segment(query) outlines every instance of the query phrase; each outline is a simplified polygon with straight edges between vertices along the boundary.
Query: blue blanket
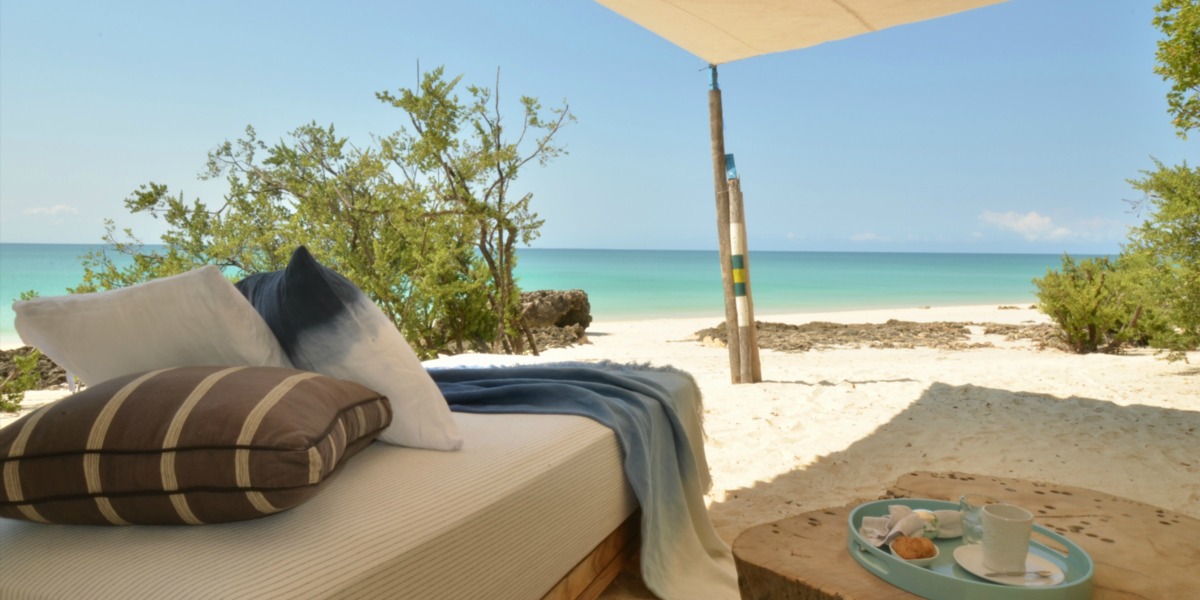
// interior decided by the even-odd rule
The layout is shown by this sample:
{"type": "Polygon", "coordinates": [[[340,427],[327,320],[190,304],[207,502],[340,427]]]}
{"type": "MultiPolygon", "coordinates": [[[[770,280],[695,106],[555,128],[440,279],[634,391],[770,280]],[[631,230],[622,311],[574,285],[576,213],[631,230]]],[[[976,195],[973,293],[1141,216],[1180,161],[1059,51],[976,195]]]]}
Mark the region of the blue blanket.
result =
{"type": "Polygon", "coordinates": [[[738,598],[736,575],[731,553],[711,524],[703,498],[709,482],[699,430],[699,392],[690,376],[675,371],[687,393],[676,394],[644,372],[649,368],[607,364],[566,363],[495,368],[465,368],[429,369],[454,411],[481,413],[531,413],[568,414],[588,417],[614,430],[623,454],[624,471],[642,509],[642,576],[648,588],[662,598],[738,598]]]}

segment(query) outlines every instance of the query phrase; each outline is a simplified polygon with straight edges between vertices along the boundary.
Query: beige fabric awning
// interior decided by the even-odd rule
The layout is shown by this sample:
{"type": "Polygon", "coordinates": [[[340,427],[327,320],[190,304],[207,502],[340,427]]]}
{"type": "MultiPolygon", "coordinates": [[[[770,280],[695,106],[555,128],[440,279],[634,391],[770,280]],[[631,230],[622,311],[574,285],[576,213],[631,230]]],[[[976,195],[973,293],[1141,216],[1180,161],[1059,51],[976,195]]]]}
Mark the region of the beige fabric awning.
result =
{"type": "Polygon", "coordinates": [[[900,25],[939,17],[997,3],[1005,0],[596,0],[601,4],[712,64],[720,64],[760,55],[808,47],[900,25]]]}

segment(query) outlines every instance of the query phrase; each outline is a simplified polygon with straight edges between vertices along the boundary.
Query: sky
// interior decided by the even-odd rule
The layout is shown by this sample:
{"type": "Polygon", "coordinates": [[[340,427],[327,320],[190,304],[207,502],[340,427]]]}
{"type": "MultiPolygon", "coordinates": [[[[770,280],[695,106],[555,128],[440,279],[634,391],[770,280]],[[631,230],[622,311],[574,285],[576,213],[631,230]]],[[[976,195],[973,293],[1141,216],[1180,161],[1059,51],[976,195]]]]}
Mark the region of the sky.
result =
{"type": "MultiPolygon", "coordinates": [[[[216,205],[226,184],[198,179],[209,151],[252,126],[269,143],[310,122],[328,125],[361,147],[406,125],[403,112],[377,101],[375,92],[415,87],[419,73],[440,66],[472,85],[499,86],[503,112],[517,120],[519,95],[535,96],[548,108],[566,102],[577,120],[558,134],[569,154],[522,172],[512,192],[533,192],[533,208],[545,221],[534,248],[716,249],[717,245],[705,62],[591,0],[449,0],[442,2],[293,1],[107,2],[0,0],[0,243],[101,243],[106,217],[152,244],[164,230],[163,222],[126,211],[123,200],[148,181],[216,205]]],[[[1167,83],[1152,71],[1159,32],[1151,25],[1155,0],[1013,0],[997,5],[799,50],[720,65],[727,151],[734,154],[745,200],[749,250],[1116,254],[1131,228],[1147,217],[1130,203],[1143,197],[1126,182],[1156,165],[1200,161],[1200,141],[1178,139],[1166,110],[1167,83]]]]}

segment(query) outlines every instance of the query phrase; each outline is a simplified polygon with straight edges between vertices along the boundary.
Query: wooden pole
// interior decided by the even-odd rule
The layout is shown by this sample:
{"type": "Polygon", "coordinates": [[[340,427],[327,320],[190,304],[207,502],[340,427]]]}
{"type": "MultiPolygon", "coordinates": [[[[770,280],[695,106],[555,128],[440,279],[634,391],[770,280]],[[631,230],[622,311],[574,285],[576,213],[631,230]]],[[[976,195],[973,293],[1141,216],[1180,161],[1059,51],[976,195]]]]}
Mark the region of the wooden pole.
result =
{"type": "Polygon", "coordinates": [[[740,375],[743,383],[756,383],[762,381],[751,290],[749,257],[744,215],[744,204],[739,179],[735,176],[728,180],[730,204],[731,266],[733,272],[734,292],[738,319],[739,337],[740,375]]]}
{"type": "Polygon", "coordinates": [[[736,304],[733,294],[732,270],[730,265],[729,208],[729,197],[727,184],[724,143],[722,103],[720,90],[717,81],[717,65],[710,65],[712,84],[709,94],[710,124],[710,132],[712,143],[712,151],[719,250],[725,307],[725,316],[731,383],[740,383],[740,346],[736,304]]]}

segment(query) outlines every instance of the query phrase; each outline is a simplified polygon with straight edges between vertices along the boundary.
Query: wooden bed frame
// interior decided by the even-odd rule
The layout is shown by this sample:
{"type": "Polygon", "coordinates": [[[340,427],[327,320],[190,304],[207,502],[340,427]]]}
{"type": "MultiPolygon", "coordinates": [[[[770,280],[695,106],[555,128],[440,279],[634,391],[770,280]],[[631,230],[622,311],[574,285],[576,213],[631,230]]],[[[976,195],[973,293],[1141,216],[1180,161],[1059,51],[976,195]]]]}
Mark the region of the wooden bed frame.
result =
{"type": "Polygon", "coordinates": [[[542,600],[596,600],[626,565],[635,561],[640,544],[640,523],[641,513],[638,509],[624,522],[599,544],[590,554],[581,561],[544,596],[542,600]]]}

